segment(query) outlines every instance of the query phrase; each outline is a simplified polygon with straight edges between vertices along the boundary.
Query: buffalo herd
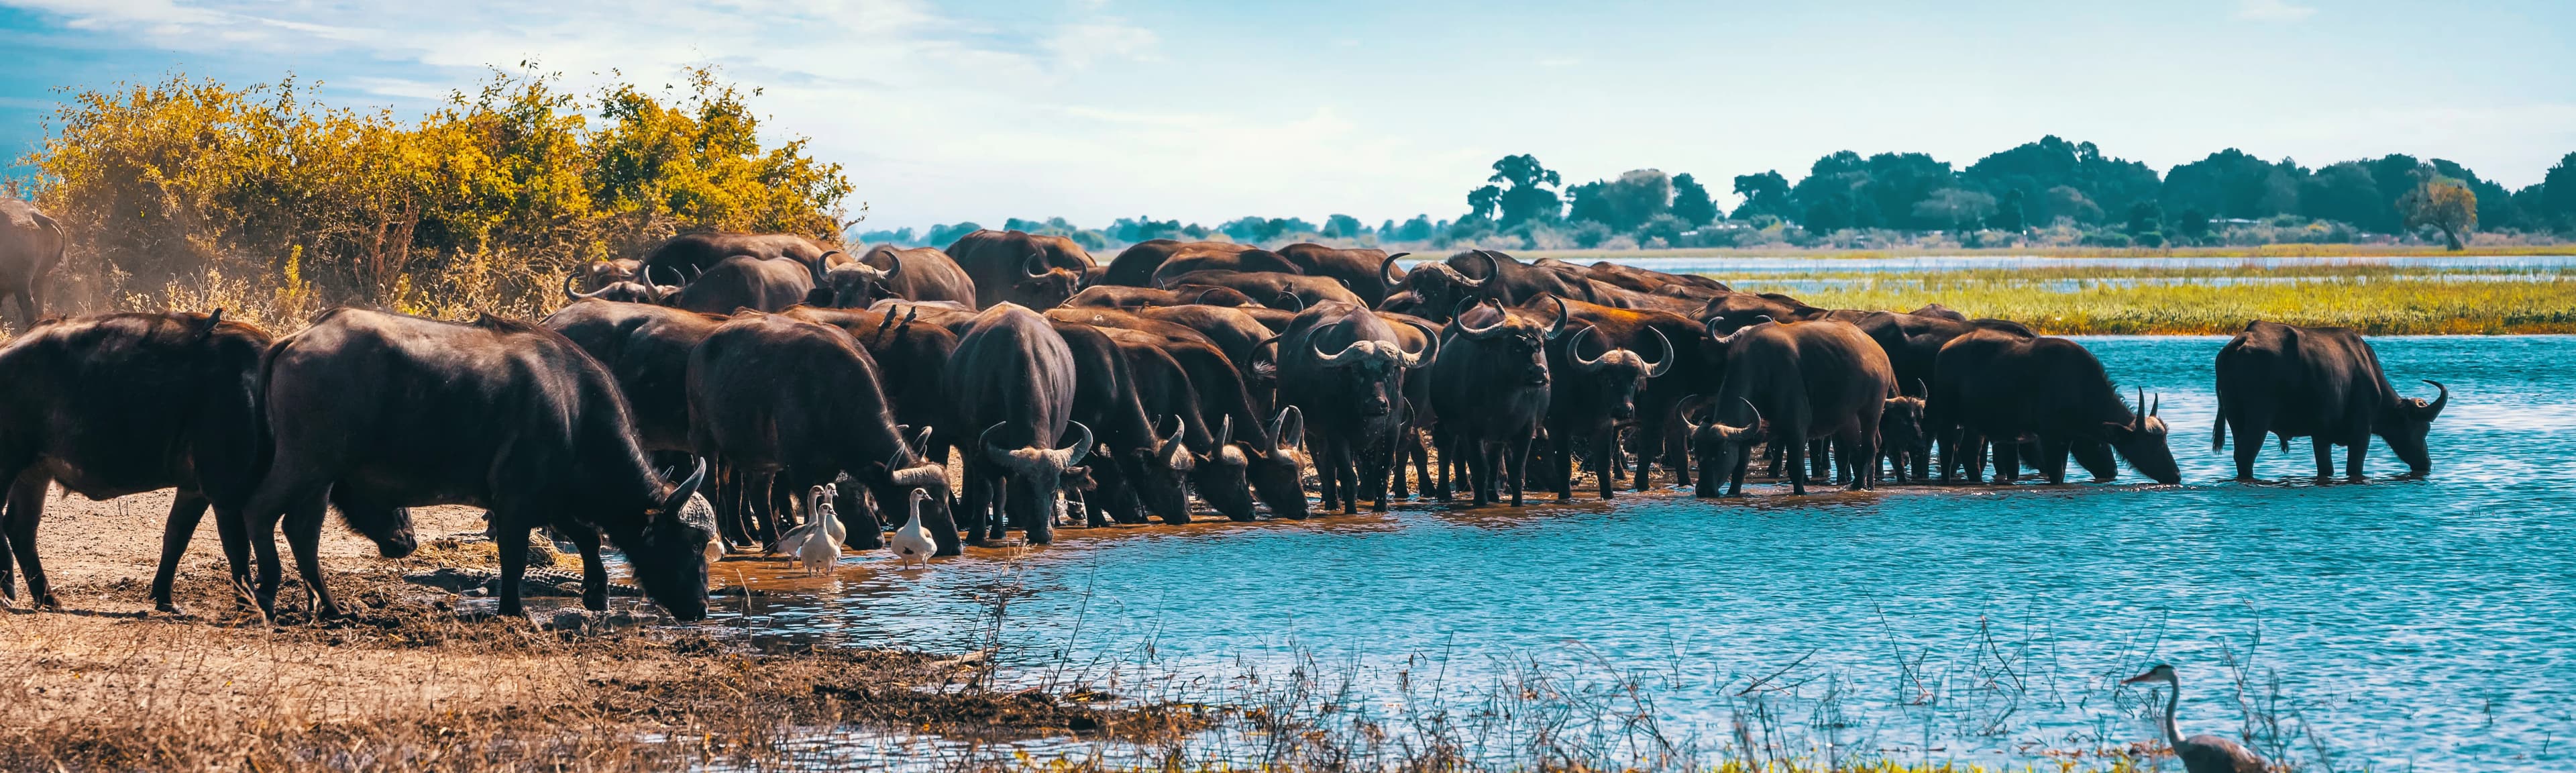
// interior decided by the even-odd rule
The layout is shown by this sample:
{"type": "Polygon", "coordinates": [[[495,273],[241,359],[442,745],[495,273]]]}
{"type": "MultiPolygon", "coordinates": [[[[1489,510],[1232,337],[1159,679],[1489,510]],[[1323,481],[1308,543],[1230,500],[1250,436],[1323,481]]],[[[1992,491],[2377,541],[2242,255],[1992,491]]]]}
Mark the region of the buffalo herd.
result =
{"type": "MultiPolygon", "coordinates": [[[[1060,526],[1191,521],[1195,505],[1234,521],[1377,509],[1411,496],[1523,504],[1525,484],[1571,499],[1581,462],[1604,498],[1650,487],[1657,466],[1701,497],[1738,496],[1757,457],[1798,495],[1814,485],[1872,489],[1882,481],[2016,481],[2027,467],[2060,484],[2070,457],[2097,481],[2116,479],[2118,460],[2158,484],[2181,480],[2156,397],[2124,395],[2083,345],[1933,305],[1910,312],[1828,309],[1699,277],[1469,250],[1407,268],[1379,250],[1148,240],[1103,265],[1064,238],[986,229],[943,249],[876,247],[855,257],[801,236],[709,233],[677,236],[632,259],[589,263],[563,279],[564,305],[539,322],[487,316],[464,324],[342,307],[281,338],[214,313],[128,313],[42,321],[0,351],[0,480],[13,481],[0,522],[0,592],[15,600],[17,570],[36,606],[55,606],[34,542],[50,484],[97,499],[175,487],[151,600],[169,610],[174,570],[205,510],[212,508],[240,598],[273,615],[283,567],[273,538],[281,523],[316,614],[336,615],[315,551],[327,507],[389,557],[415,549],[408,507],[455,503],[485,508],[501,551],[500,612],[517,616],[528,533],[541,527],[581,552],[586,607],[605,608],[604,543],[622,551],[643,591],[679,620],[705,615],[709,556],[763,549],[816,513],[839,519],[853,547],[876,548],[906,509],[940,556],[1011,537],[1047,544],[1060,526]]],[[[2218,354],[2219,445],[2233,428],[2241,480],[2268,436],[2314,438],[2319,478],[2332,474],[2331,447],[2348,446],[2345,474],[2357,478],[2374,434],[2419,476],[2429,470],[2425,433],[2449,400],[2401,398],[2356,333],[2253,322],[2218,354]]]]}

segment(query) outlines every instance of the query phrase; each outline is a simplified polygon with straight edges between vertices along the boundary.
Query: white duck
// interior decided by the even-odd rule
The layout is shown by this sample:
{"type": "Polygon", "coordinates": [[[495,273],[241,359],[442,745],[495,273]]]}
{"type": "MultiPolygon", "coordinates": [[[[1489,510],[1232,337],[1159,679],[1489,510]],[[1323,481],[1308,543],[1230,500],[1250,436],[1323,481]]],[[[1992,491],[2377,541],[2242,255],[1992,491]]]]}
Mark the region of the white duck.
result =
{"type": "Polygon", "coordinates": [[[922,526],[921,515],[921,504],[932,496],[924,490],[916,488],[912,490],[908,521],[894,534],[888,544],[888,549],[897,555],[900,561],[899,568],[908,568],[917,560],[923,569],[927,568],[929,559],[937,549],[937,545],[922,526]]]}
{"type": "Polygon", "coordinates": [[[839,521],[832,505],[826,501],[819,503],[813,512],[815,520],[826,529],[823,533],[811,536],[803,541],[796,554],[808,576],[827,575],[842,556],[841,543],[846,539],[846,529],[839,521]]]}
{"type": "Polygon", "coordinates": [[[799,556],[805,541],[813,535],[826,533],[827,528],[820,519],[811,517],[819,511],[818,505],[831,499],[832,487],[827,485],[812,486],[805,501],[805,511],[808,515],[808,522],[789,529],[771,545],[771,552],[782,555],[799,556]]]}

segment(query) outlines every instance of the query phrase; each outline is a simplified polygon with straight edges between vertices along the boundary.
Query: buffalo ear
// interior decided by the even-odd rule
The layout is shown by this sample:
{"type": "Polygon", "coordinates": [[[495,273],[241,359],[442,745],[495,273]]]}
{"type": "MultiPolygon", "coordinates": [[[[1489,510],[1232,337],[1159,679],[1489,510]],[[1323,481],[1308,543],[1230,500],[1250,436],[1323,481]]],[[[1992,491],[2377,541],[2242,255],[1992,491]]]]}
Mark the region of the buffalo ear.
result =
{"type": "Polygon", "coordinates": [[[2138,428],[2128,423],[2112,422],[2104,422],[2102,426],[2105,433],[2114,442],[2126,441],[2133,433],[2137,432],[2138,428]]]}

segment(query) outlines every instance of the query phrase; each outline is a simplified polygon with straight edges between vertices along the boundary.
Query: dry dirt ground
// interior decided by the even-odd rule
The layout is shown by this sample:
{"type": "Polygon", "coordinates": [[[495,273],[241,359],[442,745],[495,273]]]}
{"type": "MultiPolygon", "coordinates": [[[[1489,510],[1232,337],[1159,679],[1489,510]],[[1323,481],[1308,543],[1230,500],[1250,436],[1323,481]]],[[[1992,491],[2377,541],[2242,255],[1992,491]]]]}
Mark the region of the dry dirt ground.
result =
{"type": "Polygon", "coordinates": [[[491,546],[439,541],[442,536],[481,531],[477,510],[433,507],[414,511],[422,551],[400,562],[379,558],[372,545],[334,522],[325,532],[323,563],[352,620],[306,620],[292,570],[276,623],[236,611],[212,522],[203,523],[182,567],[177,596],[185,615],[152,614],[147,595],[170,494],[162,492],[103,502],[55,496],[37,538],[64,610],[38,613],[21,607],[0,614],[0,770],[315,770],[656,769],[714,763],[761,765],[781,741],[818,728],[847,724],[970,735],[1109,733],[1131,736],[1182,729],[1191,719],[1153,710],[1104,710],[1039,694],[977,690],[975,659],[896,651],[828,650],[765,653],[707,627],[604,625],[587,632],[549,630],[526,620],[461,617],[454,593],[401,582],[401,573],[445,566],[490,568],[491,546]]]}

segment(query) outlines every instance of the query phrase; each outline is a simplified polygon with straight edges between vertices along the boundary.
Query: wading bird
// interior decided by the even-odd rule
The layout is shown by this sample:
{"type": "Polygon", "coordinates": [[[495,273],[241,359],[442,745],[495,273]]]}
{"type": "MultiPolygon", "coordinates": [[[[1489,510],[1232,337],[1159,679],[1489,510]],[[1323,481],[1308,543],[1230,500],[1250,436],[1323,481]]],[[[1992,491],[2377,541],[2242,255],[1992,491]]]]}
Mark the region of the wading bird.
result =
{"type": "Polygon", "coordinates": [[[921,568],[926,569],[929,557],[936,551],[936,544],[921,525],[921,504],[932,496],[922,489],[913,489],[911,496],[909,520],[889,540],[888,549],[897,555],[900,562],[899,567],[910,567],[917,559],[921,568]]]}
{"type": "Polygon", "coordinates": [[[2122,681],[2122,685],[2161,682],[2169,686],[2162,731],[2169,745],[2183,762],[2188,773],[2264,773],[2269,769],[2262,758],[2233,741],[2206,734],[2184,738],[2180,736],[2176,722],[2179,688],[2175,670],[2169,664],[2157,664],[2145,673],[2122,681]]]}

